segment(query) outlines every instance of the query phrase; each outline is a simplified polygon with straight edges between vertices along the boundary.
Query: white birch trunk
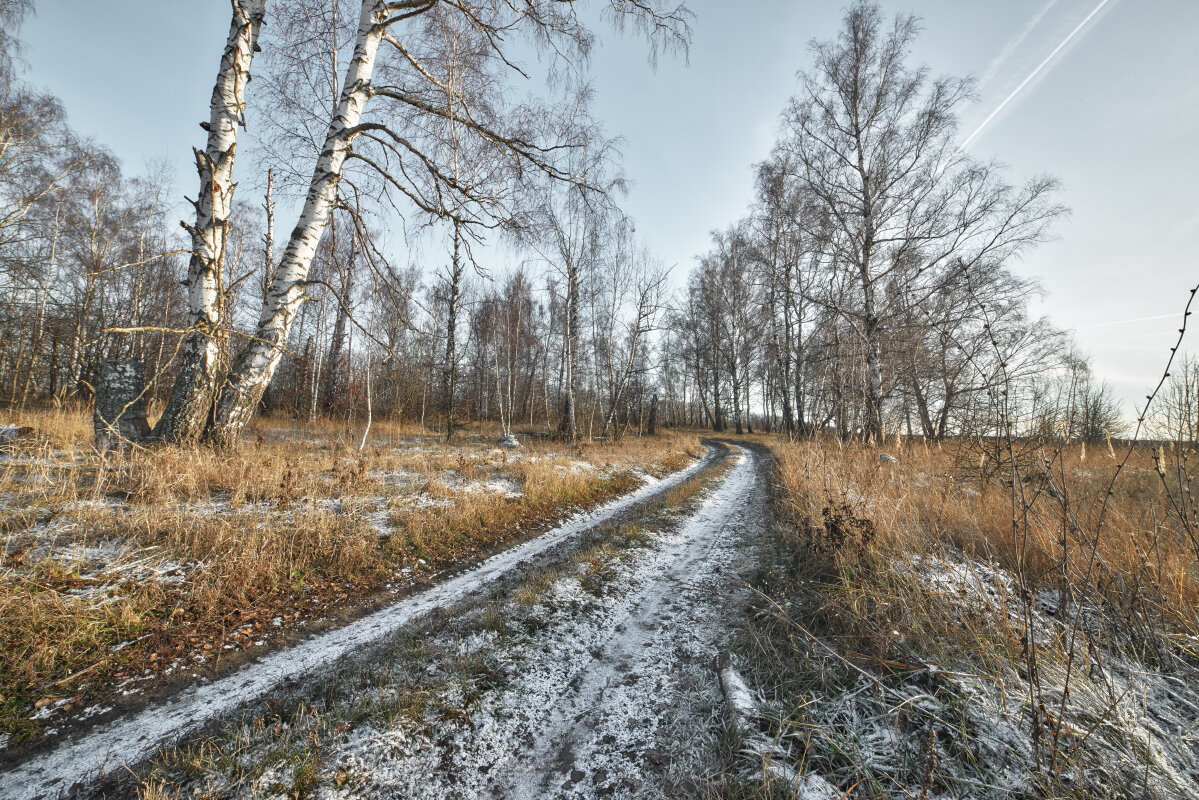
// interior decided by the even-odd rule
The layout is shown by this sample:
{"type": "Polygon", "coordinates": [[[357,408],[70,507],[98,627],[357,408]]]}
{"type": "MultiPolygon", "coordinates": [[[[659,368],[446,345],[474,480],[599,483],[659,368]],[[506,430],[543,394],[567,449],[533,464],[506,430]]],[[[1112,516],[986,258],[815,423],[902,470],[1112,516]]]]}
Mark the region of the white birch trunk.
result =
{"type": "Polygon", "coordinates": [[[349,355],[346,351],[347,329],[349,322],[349,306],[353,291],[355,264],[357,255],[356,244],[352,242],[349,260],[342,289],[342,300],[338,305],[328,358],[328,369],[325,382],[323,409],[326,414],[331,414],[338,399],[348,382],[349,355]]]}
{"type": "Polygon", "coordinates": [[[189,310],[188,329],[181,347],[181,364],[167,408],[154,430],[154,437],[177,442],[194,441],[202,434],[210,418],[219,362],[222,313],[220,277],[234,189],[233,174],[238,127],[242,124],[251,63],[265,12],[266,0],[233,0],[233,13],[229,34],[212,96],[209,121],[203,124],[208,133],[205,151],[194,151],[201,187],[195,203],[196,220],[193,226],[183,222],[193,241],[187,281],[189,310]]]}
{"type": "Polygon", "coordinates": [[[577,355],[578,341],[579,267],[572,262],[567,265],[567,302],[565,312],[565,337],[566,401],[565,427],[572,443],[578,442],[578,433],[576,413],[577,387],[577,355]]]}
{"type": "Polygon", "coordinates": [[[451,441],[454,432],[455,418],[455,402],[458,355],[456,348],[458,305],[460,299],[463,268],[460,257],[460,249],[461,237],[459,229],[455,225],[451,272],[447,302],[447,321],[445,359],[443,367],[442,396],[446,441],[451,441]]]}
{"type": "Polygon", "coordinates": [[[865,439],[869,442],[881,445],[883,440],[881,345],[881,327],[876,310],[875,286],[865,270],[862,270],[862,282],[864,291],[863,320],[864,335],[866,348],[866,416],[863,434],[865,439]]]}
{"type": "Polygon", "coordinates": [[[227,446],[236,442],[278,366],[293,322],[305,298],[306,283],[317,245],[332,216],[339,183],[354,133],[371,93],[371,81],[377,50],[385,31],[386,3],[382,0],[363,0],[355,47],[344,80],[336,112],[330,123],[323,148],[316,165],[301,215],[292,233],[272,282],[261,313],[255,337],[238,356],[216,403],[212,438],[218,445],[227,446]]]}
{"type": "MultiPolygon", "coordinates": [[[[374,337],[376,304],[372,304],[369,328],[368,340],[366,345],[365,364],[366,419],[365,426],[358,449],[360,453],[365,447],[373,423],[373,405],[371,375],[371,347],[374,337]]],[[[377,279],[374,293],[377,295],[377,279]]]]}
{"type": "Polygon", "coordinates": [[[492,340],[494,351],[495,383],[501,428],[501,436],[506,437],[510,432],[509,425],[505,416],[505,408],[507,397],[503,383],[503,372],[500,357],[499,334],[498,336],[499,326],[498,303],[496,305],[497,311],[493,325],[492,340]]]}

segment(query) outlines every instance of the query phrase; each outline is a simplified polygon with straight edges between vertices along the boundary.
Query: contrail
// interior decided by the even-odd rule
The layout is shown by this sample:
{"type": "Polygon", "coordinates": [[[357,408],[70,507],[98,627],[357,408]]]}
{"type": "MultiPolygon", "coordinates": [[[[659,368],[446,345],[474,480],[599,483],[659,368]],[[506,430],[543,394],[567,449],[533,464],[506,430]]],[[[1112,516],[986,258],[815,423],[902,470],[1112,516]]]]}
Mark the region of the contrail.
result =
{"type": "Polygon", "coordinates": [[[1111,326],[1175,318],[1179,316],[1178,312],[1177,313],[1166,314],[1129,319],[1096,323],[1087,325],[1077,326],[1078,329],[1086,329],[1111,326]]]}
{"type": "Polygon", "coordinates": [[[1058,0],[1049,0],[1046,4],[1022,29],[1014,38],[1007,43],[993,60],[979,80],[979,89],[985,87],[995,76],[999,69],[1011,56],[1015,52],[1053,7],[1057,4],[1058,0]]]}
{"type": "Polygon", "coordinates": [[[1110,1],[1102,0],[1054,49],[990,114],[958,147],[959,152],[967,148],[1023,89],[1041,73],[1044,69],[1110,1]]]}

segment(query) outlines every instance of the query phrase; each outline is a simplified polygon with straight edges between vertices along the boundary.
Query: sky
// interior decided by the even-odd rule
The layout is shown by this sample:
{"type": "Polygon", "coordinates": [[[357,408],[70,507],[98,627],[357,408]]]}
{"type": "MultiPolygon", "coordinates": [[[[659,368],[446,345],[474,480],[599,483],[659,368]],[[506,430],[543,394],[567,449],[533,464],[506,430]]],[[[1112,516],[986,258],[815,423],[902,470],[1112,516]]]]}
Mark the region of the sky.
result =
{"type": "MultiPolygon", "coordinates": [[[[1194,57],[1199,10],[1196,0],[881,0],[885,13],[909,12],[921,17],[923,30],[911,56],[935,74],[974,75],[980,81],[977,99],[962,112],[962,130],[973,156],[1003,162],[1013,183],[1044,173],[1060,179],[1071,215],[1054,228],[1055,239],[1026,256],[1017,268],[1048,293],[1036,309],[1075,334],[1078,345],[1131,411],[1161,376],[1190,288],[1199,282],[1199,206],[1192,191],[1199,169],[1199,62],[1194,57]]],[[[663,57],[653,69],[642,40],[601,29],[601,45],[591,59],[596,115],[622,142],[625,170],[634,182],[623,205],[652,249],[670,266],[679,284],[708,243],[710,233],[743,216],[752,198],[752,165],[766,156],[776,136],[779,114],[797,87],[797,73],[810,65],[810,41],[835,37],[845,3],[826,0],[690,0],[694,34],[688,58],[663,57]]],[[[190,148],[203,144],[201,129],[228,26],[228,3],[188,0],[40,0],[38,13],[22,30],[30,79],[59,95],[75,129],[110,148],[133,174],[163,159],[173,165],[181,195],[194,179],[190,148]]],[[[254,185],[254,175],[240,175],[244,187],[254,185]]]]}

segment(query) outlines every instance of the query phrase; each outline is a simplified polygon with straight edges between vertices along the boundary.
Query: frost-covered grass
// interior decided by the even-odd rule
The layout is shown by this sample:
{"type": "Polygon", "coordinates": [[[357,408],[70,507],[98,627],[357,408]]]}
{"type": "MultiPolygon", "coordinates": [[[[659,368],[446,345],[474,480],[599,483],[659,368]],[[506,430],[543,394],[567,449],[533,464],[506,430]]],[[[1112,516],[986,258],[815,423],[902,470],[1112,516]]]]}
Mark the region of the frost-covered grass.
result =
{"type": "MultiPolygon", "coordinates": [[[[569,721],[586,709],[564,709],[598,650],[632,635],[632,655],[652,654],[626,596],[638,589],[655,596],[680,594],[662,580],[656,555],[678,537],[669,528],[696,507],[696,499],[721,478],[720,469],[682,482],[642,509],[636,519],[612,522],[588,531],[576,545],[472,598],[428,618],[372,651],[347,660],[329,679],[254,707],[201,737],[164,751],[113,789],[113,797],[136,791],[142,798],[371,797],[488,797],[488,781],[504,770],[534,776],[560,768],[552,756],[536,762],[521,761],[538,745],[558,751],[563,745],[542,723],[564,713],[569,721]]],[[[702,747],[689,735],[676,752],[661,752],[657,769],[681,758],[703,758],[702,747]]],[[[632,666],[605,672],[601,663],[600,697],[619,690],[632,666]]],[[[648,747],[649,725],[638,717],[632,730],[638,739],[608,748],[614,757],[629,747],[648,747]]],[[[664,648],[646,679],[677,672],[674,649],[664,648]]],[[[701,674],[710,671],[705,659],[692,659],[685,668],[701,674]]],[[[693,631],[662,627],[667,636],[688,639],[693,631]]],[[[665,689],[653,700],[668,704],[678,700],[665,689]]],[[[627,712],[649,715],[650,709],[628,706],[627,712]]]]}
{"type": "Polygon", "coordinates": [[[61,411],[26,415],[16,422],[39,431],[0,452],[0,727],[6,747],[19,746],[111,696],[125,697],[157,679],[209,667],[231,654],[267,646],[282,630],[318,621],[388,589],[396,591],[446,566],[470,560],[558,517],[569,508],[589,505],[638,485],[638,470],[661,474],[680,468],[701,448],[694,436],[662,436],[569,448],[557,442],[530,440],[516,452],[495,448],[498,432],[469,429],[450,447],[433,435],[379,423],[362,453],[354,437],[335,425],[297,426],[260,422],[235,452],[172,448],[98,458],[90,447],[90,426],[84,414],[61,411]]]}
{"type": "MultiPolygon", "coordinates": [[[[1199,570],[1187,525],[1169,511],[1184,487],[1156,473],[1152,450],[1137,450],[1113,485],[1117,459],[1111,450],[1027,448],[1014,480],[966,444],[888,446],[898,462],[881,462],[878,450],[818,442],[791,445],[775,443],[780,529],[765,552],[741,649],[749,682],[764,693],[772,716],[761,732],[778,740],[790,768],[823,777],[851,797],[1116,797],[1185,798],[1199,793],[1199,570]]],[[[783,784],[766,785],[750,770],[726,786],[726,796],[787,797],[799,794],[783,784]]]]}

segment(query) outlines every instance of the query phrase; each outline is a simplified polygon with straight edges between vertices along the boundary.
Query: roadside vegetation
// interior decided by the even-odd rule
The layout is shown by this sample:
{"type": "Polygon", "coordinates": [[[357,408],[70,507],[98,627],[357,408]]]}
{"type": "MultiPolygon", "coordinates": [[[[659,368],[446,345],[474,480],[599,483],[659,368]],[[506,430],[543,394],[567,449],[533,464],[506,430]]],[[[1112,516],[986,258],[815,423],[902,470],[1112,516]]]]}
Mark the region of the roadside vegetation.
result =
{"type": "Polygon", "coordinates": [[[984,441],[888,441],[885,461],[877,448],[825,439],[792,444],[771,439],[777,478],[777,531],[765,548],[739,650],[750,684],[763,693],[770,711],[761,724],[778,747],[725,787],[724,796],[787,797],[797,795],[800,774],[817,775],[837,794],[857,798],[934,797],[1184,798],[1199,792],[1199,682],[1199,565],[1190,499],[1194,443],[1097,447],[1049,441],[1016,443],[999,465],[984,441]],[[774,758],[792,773],[760,763],[774,758]]]}
{"type": "Polygon", "coordinates": [[[526,435],[521,449],[497,448],[498,433],[488,428],[467,429],[453,445],[413,427],[376,424],[364,450],[356,437],[334,423],[301,427],[261,421],[241,449],[177,448],[96,455],[91,446],[91,426],[82,414],[67,411],[24,415],[13,421],[34,430],[6,446],[0,470],[2,550],[0,554],[0,733],[12,749],[81,715],[104,713],[113,703],[134,700],[161,678],[201,672],[287,636],[290,630],[324,622],[417,584],[447,567],[469,562],[543,527],[575,508],[589,506],[638,486],[645,474],[662,475],[682,467],[703,450],[694,436],[662,434],[572,447],[526,435]]]}
{"type": "MultiPolygon", "coordinates": [[[[744,627],[716,663],[721,688],[744,702],[726,727],[705,706],[705,731],[721,731],[721,765],[690,793],[832,800],[903,797],[1179,798],[1199,795],[1199,510],[1193,493],[1199,424],[1199,365],[1175,342],[1157,417],[1136,425],[1070,333],[1040,314],[1042,289],[1019,261],[1057,233],[1067,199],[1054,176],[1017,174],[975,142],[998,110],[970,134],[959,125],[980,84],[919,63],[921,20],[869,0],[848,2],[838,31],[818,31],[764,159],[754,166],[752,202],[718,230],[686,276],[671,271],[621,205],[631,177],[591,103],[589,64],[603,20],[642,39],[652,57],[687,54],[694,16],[680,0],[456,3],[406,0],[231,0],[228,36],[209,52],[216,73],[194,177],[174,187],[168,166],[137,176],[68,120],[67,108],[22,66],[20,32],[37,0],[0,1],[0,206],[0,751],[0,761],[17,762],[33,749],[401,597],[700,455],[700,428],[773,451],[775,520],[760,549],[727,557],[756,559],[744,627]]],[[[353,792],[354,770],[330,764],[330,744],[366,725],[406,719],[413,741],[467,725],[477,697],[498,685],[497,641],[511,675],[534,658],[518,650],[563,585],[598,597],[712,477],[668,491],[643,521],[609,528],[447,619],[424,620],[399,637],[384,664],[337,663],[338,679],[247,711],[241,726],[163,753],[141,776],[144,796],[306,795],[319,784],[353,792]],[[445,647],[421,638],[457,626],[445,647]]],[[[560,648],[562,663],[594,654],[560,648]]]]}
{"type": "MultiPolygon", "coordinates": [[[[348,659],[330,674],[294,693],[281,692],[195,739],[166,749],[133,773],[116,776],[108,797],[135,795],[146,800],[181,797],[335,796],[356,797],[391,797],[406,780],[418,780],[411,793],[429,792],[428,786],[472,785],[485,777],[484,760],[465,771],[455,761],[467,749],[460,740],[474,736],[488,742],[500,698],[536,670],[566,668],[562,654],[595,646],[589,638],[569,635],[585,608],[605,608],[629,587],[629,572],[660,544],[663,535],[694,511],[703,497],[719,485],[730,465],[728,460],[655,496],[629,517],[598,526],[565,551],[411,627],[375,651],[348,659]]],[[[608,625],[607,614],[592,614],[592,625],[608,625]]],[[[492,741],[488,749],[502,750],[509,742],[492,741]]],[[[533,770],[550,769],[552,764],[536,764],[533,770]]]]}

